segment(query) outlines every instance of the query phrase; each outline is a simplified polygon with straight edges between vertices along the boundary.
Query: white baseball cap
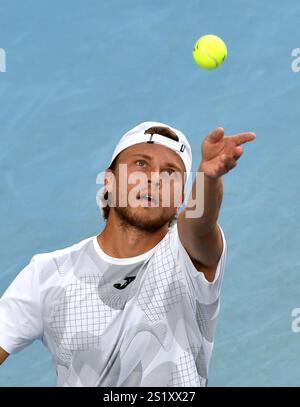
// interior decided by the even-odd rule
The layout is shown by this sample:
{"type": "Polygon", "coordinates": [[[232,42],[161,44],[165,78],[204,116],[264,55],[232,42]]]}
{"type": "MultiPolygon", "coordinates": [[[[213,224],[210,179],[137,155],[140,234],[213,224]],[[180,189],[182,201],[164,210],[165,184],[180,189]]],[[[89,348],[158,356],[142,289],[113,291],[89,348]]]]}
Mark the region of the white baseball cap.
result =
{"type": "Polygon", "coordinates": [[[136,126],[124,134],[121,138],[114,150],[109,166],[110,166],[115,158],[120,152],[129,147],[136,144],[144,142],[149,142],[161,144],[171,149],[177,153],[181,158],[185,166],[185,170],[188,176],[191,170],[192,162],[192,154],[190,145],[185,135],[181,131],[163,123],[157,122],[152,122],[144,122],[136,126]],[[178,141],[174,140],[162,135],[154,133],[155,134],[145,134],[145,131],[152,127],[158,127],[166,127],[172,130],[178,137],[178,141]]]}

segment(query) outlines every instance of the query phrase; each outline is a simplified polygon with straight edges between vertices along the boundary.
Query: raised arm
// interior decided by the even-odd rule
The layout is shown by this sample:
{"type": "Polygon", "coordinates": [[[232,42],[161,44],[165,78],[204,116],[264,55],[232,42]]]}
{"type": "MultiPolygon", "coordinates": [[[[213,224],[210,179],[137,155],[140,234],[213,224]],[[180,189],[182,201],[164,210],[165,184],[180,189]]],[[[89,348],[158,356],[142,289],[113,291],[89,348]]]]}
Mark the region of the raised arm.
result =
{"type": "Polygon", "coordinates": [[[255,139],[255,134],[251,132],[246,132],[231,136],[224,137],[224,129],[220,127],[211,132],[204,140],[202,144],[202,159],[198,171],[204,173],[204,211],[201,217],[186,217],[186,212],[192,209],[192,205],[190,205],[192,197],[195,201],[203,199],[203,196],[196,197],[196,181],[194,182],[187,206],[180,214],[178,218],[178,233],[183,246],[184,246],[195,266],[198,270],[203,272],[208,281],[213,281],[218,263],[223,249],[221,232],[218,226],[217,221],[222,200],[223,194],[223,181],[222,176],[237,165],[237,161],[243,153],[243,149],[240,145],[255,139]]]}

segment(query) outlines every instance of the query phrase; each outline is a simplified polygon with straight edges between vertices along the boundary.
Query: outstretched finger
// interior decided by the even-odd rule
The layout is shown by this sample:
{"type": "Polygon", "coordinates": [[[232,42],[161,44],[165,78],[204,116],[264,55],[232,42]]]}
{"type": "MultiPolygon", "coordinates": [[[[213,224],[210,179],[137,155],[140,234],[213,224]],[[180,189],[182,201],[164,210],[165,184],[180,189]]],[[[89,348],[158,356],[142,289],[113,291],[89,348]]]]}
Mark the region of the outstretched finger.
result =
{"type": "Polygon", "coordinates": [[[239,145],[247,142],[252,141],[256,138],[256,134],[252,132],[246,132],[233,136],[232,137],[232,138],[236,145],[239,145]]]}

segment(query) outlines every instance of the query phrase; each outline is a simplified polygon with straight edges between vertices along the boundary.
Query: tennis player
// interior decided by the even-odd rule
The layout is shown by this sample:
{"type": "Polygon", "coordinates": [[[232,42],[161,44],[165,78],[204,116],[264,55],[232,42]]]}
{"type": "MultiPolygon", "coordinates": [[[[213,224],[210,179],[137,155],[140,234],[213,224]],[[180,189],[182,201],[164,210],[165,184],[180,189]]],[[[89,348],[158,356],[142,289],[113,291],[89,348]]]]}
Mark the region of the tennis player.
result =
{"type": "Polygon", "coordinates": [[[182,132],[168,125],[158,122],[143,122],[122,136],[113,153],[110,163],[105,172],[105,182],[99,205],[106,224],[100,234],[87,238],[71,246],[53,251],[34,255],[5,291],[0,301],[0,364],[11,354],[17,353],[39,338],[52,354],[57,376],[57,386],[174,387],[207,387],[208,373],[220,303],[220,295],[225,267],[227,250],[224,233],[218,222],[223,193],[223,175],[235,167],[243,152],[241,145],[256,138],[252,131],[225,137],[223,127],[216,128],[203,140],[201,148],[202,156],[188,201],[179,214],[179,210],[184,203],[187,181],[191,175],[192,155],[190,144],[182,132]],[[202,187],[198,192],[197,174],[202,174],[202,187]]]}

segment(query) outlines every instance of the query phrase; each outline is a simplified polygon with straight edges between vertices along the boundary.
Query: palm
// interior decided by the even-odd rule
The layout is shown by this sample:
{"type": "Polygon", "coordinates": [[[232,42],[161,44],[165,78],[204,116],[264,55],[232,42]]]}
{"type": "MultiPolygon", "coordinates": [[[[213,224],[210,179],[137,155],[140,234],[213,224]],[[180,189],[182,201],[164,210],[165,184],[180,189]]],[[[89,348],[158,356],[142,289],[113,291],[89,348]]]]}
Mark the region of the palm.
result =
{"type": "Polygon", "coordinates": [[[212,178],[216,178],[223,175],[236,166],[236,163],[243,153],[243,148],[239,145],[254,140],[256,136],[251,132],[246,132],[231,136],[224,136],[224,128],[216,128],[203,141],[201,150],[202,152],[201,170],[208,176],[212,178]]]}

